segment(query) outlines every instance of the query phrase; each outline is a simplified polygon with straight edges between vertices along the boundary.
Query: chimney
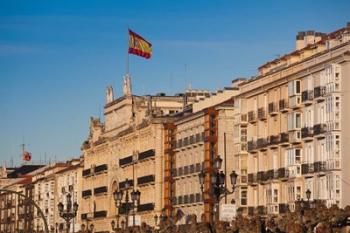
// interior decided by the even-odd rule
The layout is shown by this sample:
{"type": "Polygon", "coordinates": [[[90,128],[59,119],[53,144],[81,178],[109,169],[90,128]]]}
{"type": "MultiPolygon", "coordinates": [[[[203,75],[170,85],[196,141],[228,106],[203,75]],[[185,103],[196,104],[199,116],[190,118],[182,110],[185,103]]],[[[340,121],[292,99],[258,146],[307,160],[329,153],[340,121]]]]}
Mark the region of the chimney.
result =
{"type": "Polygon", "coordinates": [[[305,34],[307,33],[303,32],[298,32],[297,36],[296,37],[296,50],[299,50],[305,47],[305,34]]]}

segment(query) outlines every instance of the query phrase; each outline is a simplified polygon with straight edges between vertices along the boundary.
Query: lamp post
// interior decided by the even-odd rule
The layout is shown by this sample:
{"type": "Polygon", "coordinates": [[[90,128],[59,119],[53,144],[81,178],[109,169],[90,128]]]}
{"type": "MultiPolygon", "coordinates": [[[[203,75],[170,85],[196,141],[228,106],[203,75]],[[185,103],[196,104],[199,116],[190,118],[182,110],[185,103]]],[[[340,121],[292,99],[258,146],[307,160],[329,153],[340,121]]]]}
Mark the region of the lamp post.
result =
{"type": "Polygon", "coordinates": [[[72,205],[71,194],[69,193],[68,192],[67,197],[66,209],[64,209],[64,205],[61,201],[58,205],[59,216],[65,220],[66,222],[67,229],[66,232],[69,233],[70,223],[71,220],[76,217],[78,208],[78,206],[77,202],[74,202],[72,205]]]}
{"type": "Polygon", "coordinates": [[[133,189],[133,190],[130,194],[131,202],[129,199],[129,192],[130,184],[128,179],[126,179],[125,182],[125,202],[122,202],[124,194],[124,191],[122,190],[117,191],[117,189],[113,194],[116,206],[118,208],[118,212],[120,212],[119,210],[123,205],[125,206],[126,226],[127,228],[129,225],[128,221],[129,215],[129,213],[131,209],[129,209],[129,207],[130,203],[133,211],[133,227],[135,224],[135,211],[136,203],[139,204],[141,192],[138,190],[133,189]]]}
{"type": "MultiPolygon", "coordinates": [[[[230,179],[232,187],[232,191],[230,191],[225,187],[226,176],[224,172],[220,170],[222,164],[222,160],[219,155],[214,159],[213,164],[214,171],[210,174],[210,178],[212,190],[208,190],[211,195],[213,195],[213,197],[215,201],[215,206],[216,220],[218,220],[219,216],[219,205],[220,201],[222,198],[227,196],[227,194],[233,194],[234,192],[237,179],[238,175],[235,171],[232,171],[230,175],[230,179]]],[[[207,173],[207,172],[202,169],[198,176],[202,193],[203,195],[206,190],[204,190],[204,184],[207,173]]]]}
{"type": "Polygon", "coordinates": [[[158,216],[157,213],[154,217],[155,225],[156,228],[158,221],[158,216]]]}
{"type": "Polygon", "coordinates": [[[306,202],[302,199],[300,200],[299,198],[300,212],[300,217],[301,231],[302,233],[306,232],[306,231],[303,221],[304,214],[305,210],[310,209],[310,202],[311,192],[308,188],[306,192],[305,192],[307,200],[307,202],[306,202]]]}

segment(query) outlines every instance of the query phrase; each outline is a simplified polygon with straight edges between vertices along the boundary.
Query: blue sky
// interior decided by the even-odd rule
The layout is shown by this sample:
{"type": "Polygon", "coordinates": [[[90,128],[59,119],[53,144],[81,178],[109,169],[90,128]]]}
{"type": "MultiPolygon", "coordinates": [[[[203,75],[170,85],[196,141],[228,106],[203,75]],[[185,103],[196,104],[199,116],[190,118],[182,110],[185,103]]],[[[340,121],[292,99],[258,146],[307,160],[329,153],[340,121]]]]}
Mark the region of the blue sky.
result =
{"type": "Polygon", "coordinates": [[[191,82],[193,88],[216,90],[230,85],[231,80],[237,77],[247,77],[255,75],[258,66],[278,56],[294,49],[294,40],[297,32],[310,29],[325,32],[329,32],[344,26],[349,19],[350,1],[307,0],[291,1],[264,0],[248,1],[201,0],[195,1],[184,0],[170,1],[159,0],[141,1],[136,0],[130,1],[56,1],[38,0],[32,1],[0,0],[0,162],[13,160],[20,163],[20,144],[25,141],[28,150],[32,152],[34,160],[55,159],[61,160],[80,155],[80,145],[89,133],[89,116],[100,116],[105,102],[105,86],[112,84],[117,95],[121,94],[122,77],[126,70],[127,28],[129,27],[143,36],[153,44],[153,57],[149,60],[131,56],[130,63],[134,93],[140,95],[161,92],[172,94],[183,91],[191,82]]]}

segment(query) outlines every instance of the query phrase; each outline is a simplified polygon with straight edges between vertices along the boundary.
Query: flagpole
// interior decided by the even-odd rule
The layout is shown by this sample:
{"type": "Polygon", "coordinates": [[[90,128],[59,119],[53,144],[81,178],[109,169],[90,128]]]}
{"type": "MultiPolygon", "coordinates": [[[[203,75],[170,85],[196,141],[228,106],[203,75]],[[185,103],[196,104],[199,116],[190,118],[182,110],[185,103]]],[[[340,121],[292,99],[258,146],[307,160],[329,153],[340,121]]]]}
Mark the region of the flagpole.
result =
{"type": "Polygon", "coordinates": [[[130,40],[129,35],[129,27],[127,27],[128,31],[127,29],[127,52],[126,56],[127,54],[126,59],[126,75],[129,75],[129,38],[130,40]]]}

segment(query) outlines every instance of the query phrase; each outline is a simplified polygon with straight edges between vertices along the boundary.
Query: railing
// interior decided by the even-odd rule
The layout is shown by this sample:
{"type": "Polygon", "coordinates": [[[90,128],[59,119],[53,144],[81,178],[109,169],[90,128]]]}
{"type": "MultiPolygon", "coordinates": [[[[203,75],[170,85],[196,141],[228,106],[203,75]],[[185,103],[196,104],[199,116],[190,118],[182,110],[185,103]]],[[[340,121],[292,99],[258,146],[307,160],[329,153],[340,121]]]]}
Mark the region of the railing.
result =
{"type": "Polygon", "coordinates": [[[288,108],[288,104],[287,100],[283,99],[282,99],[280,100],[279,101],[279,108],[281,112],[282,110],[282,112],[287,110],[288,108]]]}
{"type": "Polygon", "coordinates": [[[279,143],[280,141],[280,135],[271,135],[269,138],[269,144],[271,145],[275,145],[279,143]]]}
{"type": "Polygon", "coordinates": [[[325,133],[327,130],[327,125],[325,124],[316,124],[316,126],[315,124],[313,128],[314,132],[314,135],[319,135],[325,133]]]}
{"type": "Polygon", "coordinates": [[[155,150],[153,149],[152,149],[139,153],[138,158],[139,160],[143,160],[148,158],[156,156],[155,155],[155,150]]]}
{"type": "Polygon", "coordinates": [[[305,102],[313,100],[313,90],[305,90],[307,91],[303,91],[302,94],[302,102],[305,102]]]}
{"type": "Polygon", "coordinates": [[[278,171],[279,175],[277,176],[281,179],[290,177],[289,176],[289,170],[288,170],[285,168],[279,168],[278,171]]]}
{"type": "Polygon", "coordinates": [[[277,104],[274,102],[272,102],[268,104],[268,113],[271,114],[277,113],[278,109],[277,104]]]}
{"type": "Polygon", "coordinates": [[[303,175],[313,173],[314,171],[314,164],[312,163],[305,163],[307,164],[302,164],[301,167],[301,172],[303,175]]]}
{"type": "Polygon", "coordinates": [[[318,86],[314,88],[314,97],[315,99],[321,97],[323,97],[326,93],[326,87],[324,86],[318,86]]]}
{"type": "Polygon", "coordinates": [[[256,119],[256,115],[255,111],[249,111],[248,114],[248,121],[251,122],[255,121],[256,119]]]}
{"type": "Polygon", "coordinates": [[[256,141],[252,140],[250,141],[248,141],[248,151],[251,151],[257,149],[257,145],[256,141]]]}
{"type": "Polygon", "coordinates": [[[264,107],[262,107],[258,109],[258,119],[262,120],[265,119],[266,119],[266,112],[264,107]]]}
{"type": "Polygon", "coordinates": [[[257,180],[258,182],[262,182],[267,180],[266,177],[265,172],[263,171],[259,171],[257,174],[257,180]]]}
{"type": "Polygon", "coordinates": [[[323,172],[327,170],[326,162],[318,161],[319,162],[314,162],[314,172],[323,172]]]}
{"type": "Polygon", "coordinates": [[[312,137],[313,135],[313,128],[309,127],[303,127],[301,130],[301,137],[304,138],[312,137]]]}
{"type": "Polygon", "coordinates": [[[267,142],[266,138],[260,138],[258,139],[257,140],[257,148],[260,149],[265,148],[268,144],[268,140],[267,142]]]}
{"type": "Polygon", "coordinates": [[[266,173],[266,177],[265,175],[266,180],[270,180],[274,179],[274,170],[268,170],[266,173]]]}
{"type": "Polygon", "coordinates": [[[288,143],[289,141],[289,134],[285,132],[281,133],[280,134],[280,143],[288,143]]]}

